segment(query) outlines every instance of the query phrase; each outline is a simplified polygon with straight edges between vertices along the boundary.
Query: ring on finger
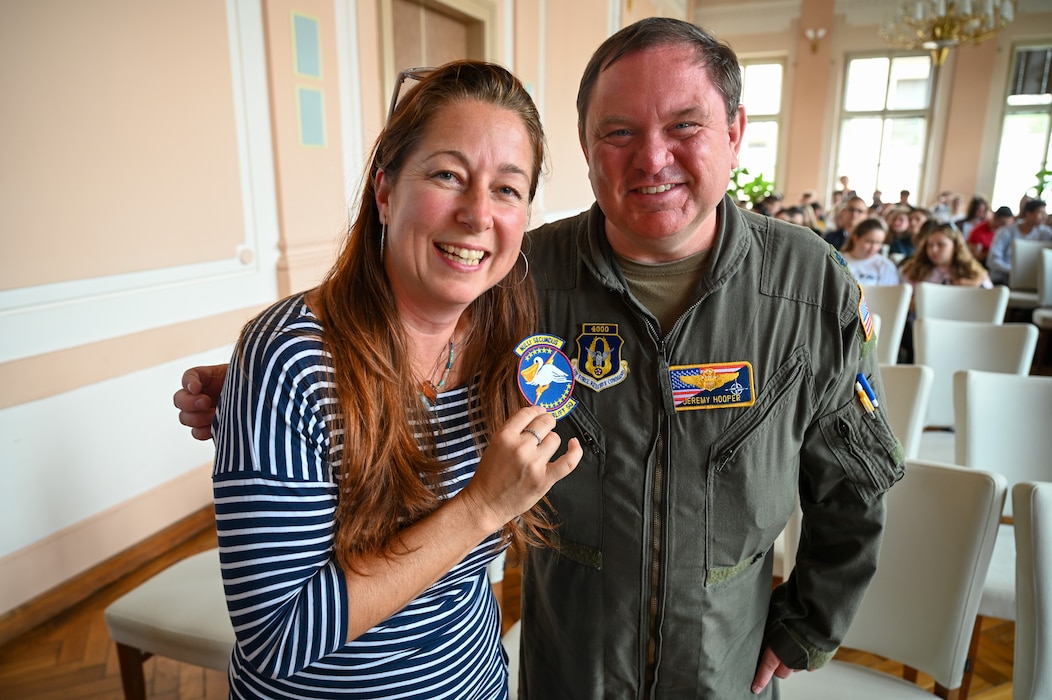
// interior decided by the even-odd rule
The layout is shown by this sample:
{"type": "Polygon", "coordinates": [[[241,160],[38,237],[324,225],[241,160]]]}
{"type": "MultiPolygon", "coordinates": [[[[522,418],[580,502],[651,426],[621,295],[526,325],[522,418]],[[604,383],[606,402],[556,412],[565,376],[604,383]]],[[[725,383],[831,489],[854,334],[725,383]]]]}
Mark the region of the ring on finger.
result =
{"type": "Polygon", "coordinates": [[[542,442],[542,438],[540,434],[534,429],[530,427],[526,427],[523,431],[525,433],[527,432],[533,435],[537,440],[538,447],[542,442]]]}

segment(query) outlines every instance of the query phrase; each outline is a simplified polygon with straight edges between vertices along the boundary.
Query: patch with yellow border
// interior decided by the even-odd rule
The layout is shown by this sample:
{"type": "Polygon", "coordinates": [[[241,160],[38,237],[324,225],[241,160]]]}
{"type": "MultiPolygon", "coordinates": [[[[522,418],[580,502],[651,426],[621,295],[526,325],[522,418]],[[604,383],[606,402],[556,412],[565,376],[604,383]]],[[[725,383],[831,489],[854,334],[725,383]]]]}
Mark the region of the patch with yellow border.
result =
{"type": "Polygon", "coordinates": [[[674,406],[677,411],[745,407],[753,405],[755,399],[753,371],[750,363],[745,361],[736,362],[684,365],[670,367],[670,375],[674,406]]]}
{"type": "Polygon", "coordinates": [[[599,392],[623,382],[627,377],[629,372],[629,364],[621,355],[623,340],[618,331],[618,323],[584,323],[582,327],[582,333],[576,339],[578,354],[573,361],[577,382],[595,391],[599,392]]]}

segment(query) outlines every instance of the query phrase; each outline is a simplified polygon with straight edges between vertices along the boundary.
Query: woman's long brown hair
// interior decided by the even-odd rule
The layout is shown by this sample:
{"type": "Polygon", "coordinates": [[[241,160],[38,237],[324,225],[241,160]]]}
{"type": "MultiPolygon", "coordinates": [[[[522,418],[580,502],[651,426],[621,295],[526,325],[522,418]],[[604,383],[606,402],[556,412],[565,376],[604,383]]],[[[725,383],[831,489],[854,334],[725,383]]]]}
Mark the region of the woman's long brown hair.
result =
{"type": "MultiPolygon", "coordinates": [[[[433,117],[446,105],[463,100],[482,100],[518,114],[532,141],[534,160],[529,199],[533,199],[544,162],[544,137],[536,107],[519,81],[502,67],[472,60],[448,63],[427,76],[404,97],[375,145],[359,211],[336,264],[310,300],[323,328],[322,346],[331,354],[341,418],[332,434],[338,439],[330,454],[338,462],[339,488],[336,519],[335,554],[341,565],[351,570],[362,555],[380,553],[390,557],[404,551],[398,532],[438,508],[437,477],[444,467],[435,459],[434,444],[421,446],[414,437],[412,424],[425,433],[428,420],[414,382],[406,334],[401,325],[382,260],[381,229],[374,182],[380,169],[395,186],[401,167],[423,139],[433,117]]],[[[479,401],[472,407],[473,418],[481,419],[480,431],[488,435],[524,403],[517,389],[513,347],[537,327],[537,300],[532,278],[524,280],[524,263],[520,260],[502,283],[481,295],[467,310],[472,330],[461,353],[466,379],[479,378],[479,401]]],[[[549,527],[539,506],[503,528],[515,547],[527,541],[548,541],[544,534],[549,527]]]]}
{"type": "Polygon", "coordinates": [[[943,233],[954,245],[954,254],[949,267],[955,285],[964,280],[977,284],[987,275],[986,271],[974,257],[967,245],[962,234],[952,224],[929,221],[922,229],[916,252],[902,264],[901,273],[905,278],[917,282],[925,280],[935,267],[927,252],[926,245],[928,237],[935,233],[943,233]]]}

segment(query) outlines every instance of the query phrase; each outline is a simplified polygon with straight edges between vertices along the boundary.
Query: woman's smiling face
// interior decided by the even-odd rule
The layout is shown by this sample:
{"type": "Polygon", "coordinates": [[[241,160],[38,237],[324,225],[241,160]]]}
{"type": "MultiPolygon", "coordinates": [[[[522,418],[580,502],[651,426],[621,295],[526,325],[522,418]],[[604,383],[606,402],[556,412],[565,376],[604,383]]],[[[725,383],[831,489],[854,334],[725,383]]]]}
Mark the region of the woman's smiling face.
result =
{"type": "Polygon", "coordinates": [[[376,190],[381,219],[386,225],[384,264],[400,311],[423,315],[461,310],[506,276],[516,263],[527,222],[531,176],[535,167],[531,141],[523,122],[514,112],[478,100],[465,100],[449,104],[435,115],[418,147],[408,157],[393,181],[382,171],[377,174],[376,190]]]}

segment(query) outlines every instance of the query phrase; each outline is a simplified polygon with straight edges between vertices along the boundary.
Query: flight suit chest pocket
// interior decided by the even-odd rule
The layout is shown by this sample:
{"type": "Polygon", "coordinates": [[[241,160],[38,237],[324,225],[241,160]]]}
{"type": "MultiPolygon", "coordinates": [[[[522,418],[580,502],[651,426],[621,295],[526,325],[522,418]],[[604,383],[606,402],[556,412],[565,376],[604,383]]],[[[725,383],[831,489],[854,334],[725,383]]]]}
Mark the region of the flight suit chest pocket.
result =
{"type": "Polygon", "coordinates": [[[806,352],[801,348],[770,377],[754,405],[743,413],[711,448],[707,484],[707,582],[717,583],[728,579],[767,552],[791,515],[798,486],[799,454],[813,402],[811,372],[806,352]]]}
{"type": "Polygon", "coordinates": [[[821,420],[820,425],[824,441],[845,472],[860,497],[865,501],[870,501],[884,493],[903,476],[904,468],[899,456],[900,450],[898,442],[880,415],[868,413],[855,402],[850,402],[821,420]]]}

